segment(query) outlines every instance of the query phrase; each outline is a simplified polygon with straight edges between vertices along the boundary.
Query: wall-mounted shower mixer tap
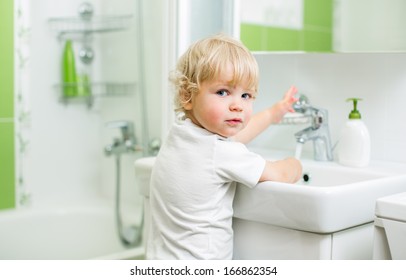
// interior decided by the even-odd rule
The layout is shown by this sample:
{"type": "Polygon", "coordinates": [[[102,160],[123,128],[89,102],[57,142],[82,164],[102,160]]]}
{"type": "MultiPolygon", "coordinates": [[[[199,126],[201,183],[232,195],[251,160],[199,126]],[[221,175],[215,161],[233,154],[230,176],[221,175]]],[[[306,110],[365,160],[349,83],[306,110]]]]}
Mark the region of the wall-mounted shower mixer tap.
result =
{"type": "Polygon", "coordinates": [[[141,149],[137,144],[134,132],[134,124],[130,121],[114,121],[107,123],[107,127],[112,128],[117,128],[121,130],[122,138],[115,138],[112,144],[107,145],[104,150],[106,155],[109,156],[113,154],[118,155],[125,153],[131,153],[141,149]]]}
{"type": "Polygon", "coordinates": [[[116,167],[116,184],[115,207],[116,224],[119,238],[123,245],[127,247],[133,247],[140,244],[142,235],[144,213],[141,213],[141,224],[125,226],[122,221],[120,201],[121,193],[121,183],[120,176],[121,172],[120,155],[126,153],[131,153],[142,149],[137,146],[134,130],[134,124],[130,121],[114,121],[107,123],[107,127],[115,129],[116,128],[121,129],[121,138],[115,138],[112,144],[107,145],[104,150],[106,156],[115,155],[116,167]]]}

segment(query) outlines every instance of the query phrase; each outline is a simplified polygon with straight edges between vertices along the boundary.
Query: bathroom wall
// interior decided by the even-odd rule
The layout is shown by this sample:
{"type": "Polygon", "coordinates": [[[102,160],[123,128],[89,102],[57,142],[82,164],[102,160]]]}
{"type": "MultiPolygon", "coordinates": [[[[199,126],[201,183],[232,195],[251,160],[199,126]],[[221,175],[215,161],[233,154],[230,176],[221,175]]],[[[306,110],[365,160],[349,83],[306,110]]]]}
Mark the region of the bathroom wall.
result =
{"type": "MultiPolygon", "coordinates": [[[[358,106],[364,121],[368,127],[371,135],[372,148],[371,159],[397,161],[406,163],[406,132],[403,128],[403,122],[406,118],[406,112],[403,107],[406,102],[406,67],[406,53],[398,53],[319,54],[269,53],[257,53],[256,57],[260,67],[260,93],[255,105],[255,110],[262,110],[279,99],[290,85],[296,85],[300,93],[306,94],[313,105],[328,109],[330,127],[333,145],[337,142],[341,127],[347,119],[352,105],[344,101],[348,97],[359,97],[363,99],[358,106]]],[[[304,126],[294,125],[277,125],[269,129],[251,144],[256,147],[285,149],[294,153],[296,143],[293,134],[304,126]]],[[[312,153],[312,143],[307,143],[304,148],[308,152],[312,153]]]]}
{"type": "Polygon", "coordinates": [[[13,1],[11,0],[4,0],[0,2],[0,16],[1,20],[0,27],[0,111],[0,209],[14,207],[15,203],[15,185],[14,180],[15,176],[14,159],[14,110],[14,59],[14,46],[13,1]]]}
{"type": "MultiPolygon", "coordinates": [[[[114,82],[135,83],[135,90],[128,95],[119,97],[97,96],[91,108],[82,102],[62,103],[56,86],[60,81],[61,57],[64,40],[59,39],[56,33],[50,29],[49,18],[76,16],[78,7],[83,1],[76,0],[68,1],[37,0],[35,5],[29,6],[30,20],[30,34],[27,40],[30,48],[29,65],[29,83],[24,83],[25,92],[16,105],[16,110],[27,117],[22,123],[19,119],[16,135],[17,151],[17,183],[16,188],[18,206],[37,205],[77,201],[101,195],[111,200],[115,189],[115,161],[113,157],[106,157],[103,152],[105,145],[112,143],[114,137],[120,137],[120,130],[107,128],[106,123],[117,120],[132,120],[135,124],[136,136],[140,143],[143,138],[142,119],[146,119],[151,138],[160,136],[161,88],[161,71],[157,71],[161,65],[162,16],[159,9],[151,9],[159,0],[143,1],[143,10],[144,32],[149,35],[143,42],[146,49],[145,59],[148,63],[141,70],[137,55],[140,38],[136,14],[137,1],[129,0],[109,1],[97,0],[87,1],[93,4],[96,16],[103,15],[133,15],[130,28],[121,32],[97,34],[92,35],[92,45],[95,55],[91,76],[92,82],[114,82]],[[152,74],[146,76],[146,86],[142,92],[138,78],[140,71],[152,74]],[[141,94],[146,95],[148,103],[147,116],[142,116],[141,94]],[[24,152],[19,151],[24,145],[24,152]]],[[[134,160],[143,154],[139,153],[123,156],[121,162],[122,172],[123,199],[138,202],[140,198],[135,183],[133,167],[134,160]]],[[[75,40],[75,49],[81,44],[75,40]]]]}
{"type": "MultiPolygon", "coordinates": [[[[166,5],[160,0],[141,0],[141,7],[142,27],[143,39],[140,43],[140,31],[138,27],[137,12],[139,0],[122,0],[115,2],[103,0],[103,9],[106,14],[134,14],[134,27],[126,34],[112,34],[114,38],[100,35],[100,50],[103,54],[104,60],[98,69],[103,69],[103,75],[113,80],[119,81],[135,79],[137,84],[134,98],[114,99],[108,98],[100,100],[100,110],[103,123],[110,121],[122,119],[126,117],[134,121],[137,139],[141,145],[144,138],[142,127],[144,123],[147,127],[149,140],[161,138],[161,133],[163,105],[162,96],[168,94],[167,86],[167,72],[164,66],[164,55],[167,43],[164,39],[165,26],[167,28],[166,5]],[[141,94],[146,98],[146,116],[142,115],[142,105],[141,94]],[[141,44],[143,61],[138,60],[138,48],[141,44]],[[144,89],[142,88],[139,79],[145,79],[144,89]],[[111,44],[112,48],[105,48],[111,44]],[[110,65],[115,67],[105,67],[110,65]]],[[[143,155],[139,153],[134,155],[124,155],[121,159],[122,176],[123,182],[122,200],[139,202],[141,198],[138,193],[138,189],[135,185],[134,166],[134,161],[143,155]]],[[[101,168],[102,180],[102,192],[109,197],[114,196],[116,175],[115,170],[115,162],[113,158],[107,158],[102,154],[103,159],[101,168]]],[[[112,142],[113,138],[119,136],[119,132],[107,128],[103,124],[102,131],[102,148],[112,142]]]]}
{"type": "Polygon", "coordinates": [[[384,1],[378,0],[334,0],[334,30],[333,32],[334,50],[341,52],[362,52],[401,51],[406,50],[406,36],[404,36],[404,27],[406,23],[406,19],[403,14],[406,8],[406,2],[403,0],[388,0],[384,1]]]}

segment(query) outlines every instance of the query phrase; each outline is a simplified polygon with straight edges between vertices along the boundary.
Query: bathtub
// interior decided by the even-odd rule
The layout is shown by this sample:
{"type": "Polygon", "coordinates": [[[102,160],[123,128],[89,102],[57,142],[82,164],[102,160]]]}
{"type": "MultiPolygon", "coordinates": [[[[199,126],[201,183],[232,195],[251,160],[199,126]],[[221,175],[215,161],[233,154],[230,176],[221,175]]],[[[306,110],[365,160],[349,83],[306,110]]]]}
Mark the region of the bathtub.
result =
{"type": "Polygon", "coordinates": [[[38,259],[46,260],[57,259],[142,259],[144,255],[143,245],[129,249],[122,246],[117,235],[114,217],[113,207],[102,203],[92,203],[85,206],[65,207],[55,207],[36,209],[6,210],[0,211],[0,259],[7,260],[23,259],[27,260],[38,259]]]}

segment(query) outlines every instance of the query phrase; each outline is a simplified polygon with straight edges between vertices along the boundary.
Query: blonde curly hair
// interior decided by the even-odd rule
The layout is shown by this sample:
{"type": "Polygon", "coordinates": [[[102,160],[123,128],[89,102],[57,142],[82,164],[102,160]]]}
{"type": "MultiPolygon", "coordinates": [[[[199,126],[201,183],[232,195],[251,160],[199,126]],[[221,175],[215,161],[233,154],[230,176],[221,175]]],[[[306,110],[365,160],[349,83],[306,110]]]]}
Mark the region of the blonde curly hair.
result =
{"type": "Polygon", "coordinates": [[[229,82],[233,85],[240,83],[244,83],[257,94],[258,86],[259,74],[257,62],[250,52],[241,42],[223,34],[220,34],[200,40],[191,45],[178,61],[177,66],[170,79],[175,87],[175,111],[180,112],[184,112],[184,105],[190,102],[195,94],[199,93],[200,83],[207,81],[211,81],[218,77],[221,72],[225,70],[228,65],[232,65],[233,69],[233,79],[229,82]]]}

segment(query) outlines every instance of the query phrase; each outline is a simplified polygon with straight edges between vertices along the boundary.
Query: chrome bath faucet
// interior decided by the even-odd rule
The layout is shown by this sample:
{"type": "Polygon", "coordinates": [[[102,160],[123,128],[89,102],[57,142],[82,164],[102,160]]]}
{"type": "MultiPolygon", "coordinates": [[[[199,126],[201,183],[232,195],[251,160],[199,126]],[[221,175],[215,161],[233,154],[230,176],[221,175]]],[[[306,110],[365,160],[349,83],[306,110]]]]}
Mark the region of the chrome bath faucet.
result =
{"type": "Polygon", "coordinates": [[[134,152],[138,149],[134,132],[134,124],[130,121],[113,121],[106,124],[110,128],[117,128],[121,130],[122,137],[120,139],[116,138],[114,139],[112,144],[107,145],[105,148],[105,154],[109,156],[110,154],[119,155],[125,153],[129,153],[134,152]]]}

